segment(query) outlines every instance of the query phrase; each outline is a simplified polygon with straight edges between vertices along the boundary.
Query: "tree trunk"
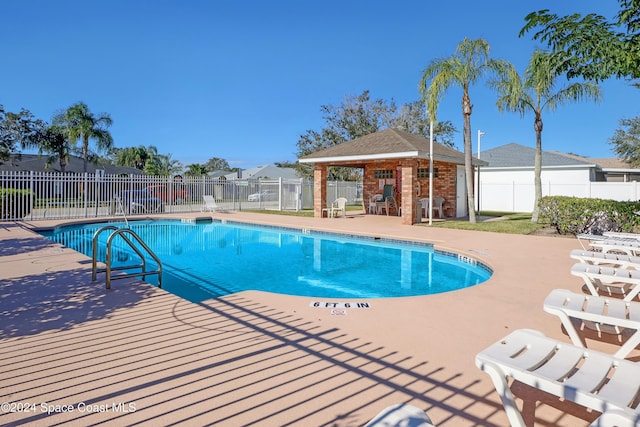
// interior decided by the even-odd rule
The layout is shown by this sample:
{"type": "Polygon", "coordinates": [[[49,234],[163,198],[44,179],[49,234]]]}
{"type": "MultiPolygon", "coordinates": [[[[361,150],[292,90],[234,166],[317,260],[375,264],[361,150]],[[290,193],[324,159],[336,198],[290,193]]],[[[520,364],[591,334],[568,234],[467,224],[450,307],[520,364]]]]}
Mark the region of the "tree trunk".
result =
{"type": "Polygon", "coordinates": [[[89,140],[87,136],[84,136],[83,141],[83,172],[87,172],[88,155],[89,145],[89,140]]]}
{"type": "Polygon", "coordinates": [[[534,186],[535,190],[534,203],[534,208],[532,214],[532,223],[537,223],[538,221],[540,209],[539,208],[539,201],[542,197],[541,174],[542,155],[541,142],[541,136],[543,128],[543,124],[540,112],[536,112],[536,116],[534,124],[534,129],[536,133],[536,147],[534,165],[534,186]]]}
{"type": "Polygon", "coordinates": [[[476,223],[475,201],[473,180],[474,176],[472,162],[472,155],[471,132],[470,118],[472,111],[472,106],[467,92],[465,89],[462,102],[464,123],[463,127],[465,171],[468,212],[470,223],[476,223]]]}

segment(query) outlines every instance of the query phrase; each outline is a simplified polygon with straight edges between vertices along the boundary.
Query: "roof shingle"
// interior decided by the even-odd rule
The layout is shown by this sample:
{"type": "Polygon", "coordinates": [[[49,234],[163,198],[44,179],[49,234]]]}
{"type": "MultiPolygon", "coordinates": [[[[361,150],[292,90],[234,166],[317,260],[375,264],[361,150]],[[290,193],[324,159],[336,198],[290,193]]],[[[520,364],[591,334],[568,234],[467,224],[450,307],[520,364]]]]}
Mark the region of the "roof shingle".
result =
{"type": "MultiPolygon", "coordinates": [[[[371,134],[301,157],[300,160],[304,162],[321,162],[327,159],[335,159],[341,157],[361,159],[363,160],[371,156],[383,156],[387,158],[402,157],[410,157],[429,158],[429,140],[417,135],[396,129],[390,128],[371,134]]],[[[458,151],[438,143],[434,142],[433,147],[433,158],[464,163],[464,154],[458,151]]]]}
{"type": "MultiPolygon", "coordinates": [[[[481,152],[481,159],[488,162],[488,167],[533,167],[535,158],[535,149],[515,143],[511,143],[481,152]]],[[[583,166],[594,165],[589,160],[566,156],[555,152],[542,151],[542,166],[574,166],[583,165],[583,166]]]]}

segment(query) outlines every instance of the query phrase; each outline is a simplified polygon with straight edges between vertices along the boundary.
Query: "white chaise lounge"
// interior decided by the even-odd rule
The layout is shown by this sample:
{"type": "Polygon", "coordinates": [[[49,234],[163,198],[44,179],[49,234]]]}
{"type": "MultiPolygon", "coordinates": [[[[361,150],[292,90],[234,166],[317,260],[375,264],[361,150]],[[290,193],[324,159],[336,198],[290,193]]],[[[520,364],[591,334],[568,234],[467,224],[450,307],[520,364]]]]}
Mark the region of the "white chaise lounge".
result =
{"type": "MultiPolygon", "coordinates": [[[[545,392],[599,412],[616,411],[613,425],[628,426],[640,425],[640,413],[637,404],[637,397],[640,390],[640,365],[630,361],[549,338],[539,332],[531,330],[517,330],[476,355],[476,365],[490,376],[501,399],[511,426],[526,427],[525,422],[509,386],[512,379],[545,392]]],[[[605,426],[606,418],[593,424],[595,426],[605,426]]]]}
{"type": "Polygon", "coordinates": [[[640,255],[640,240],[634,237],[611,237],[604,235],[580,234],[576,236],[583,249],[592,249],[606,253],[611,252],[625,253],[625,254],[634,256],[636,255],[640,255]],[[584,241],[587,241],[589,248],[585,247],[584,241]]]}
{"type": "Polygon", "coordinates": [[[623,268],[632,268],[640,271],[640,256],[631,256],[623,254],[598,252],[587,250],[575,249],[570,252],[570,257],[583,263],[595,265],[604,265],[623,268]]]}
{"type": "Polygon", "coordinates": [[[622,253],[626,254],[630,256],[635,256],[640,254],[640,241],[633,239],[628,240],[614,239],[605,239],[607,240],[595,241],[590,243],[591,247],[602,252],[607,253],[613,252],[622,253]]]}
{"type": "Polygon", "coordinates": [[[203,201],[202,209],[200,209],[204,212],[205,211],[213,212],[218,210],[219,208],[213,196],[211,195],[204,195],[203,198],[204,203],[203,201]]]}
{"type": "Polygon", "coordinates": [[[624,301],[630,301],[634,299],[640,291],[640,271],[631,269],[618,268],[580,263],[575,263],[571,269],[571,274],[581,277],[592,295],[598,296],[604,293],[610,296],[615,295],[623,296],[624,301]]]}
{"type": "Polygon", "coordinates": [[[619,335],[626,329],[632,332],[624,344],[620,346],[614,356],[624,358],[640,344],[640,302],[629,302],[614,298],[581,294],[562,289],[556,289],[551,292],[544,301],[544,310],[559,317],[574,345],[587,348],[584,336],[577,331],[583,326],[601,333],[615,334],[619,335]],[[571,320],[575,318],[579,321],[577,325],[571,320]]]}
{"type": "Polygon", "coordinates": [[[603,232],[603,236],[613,238],[631,239],[635,239],[640,240],[640,234],[636,233],[620,232],[603,232]]]}

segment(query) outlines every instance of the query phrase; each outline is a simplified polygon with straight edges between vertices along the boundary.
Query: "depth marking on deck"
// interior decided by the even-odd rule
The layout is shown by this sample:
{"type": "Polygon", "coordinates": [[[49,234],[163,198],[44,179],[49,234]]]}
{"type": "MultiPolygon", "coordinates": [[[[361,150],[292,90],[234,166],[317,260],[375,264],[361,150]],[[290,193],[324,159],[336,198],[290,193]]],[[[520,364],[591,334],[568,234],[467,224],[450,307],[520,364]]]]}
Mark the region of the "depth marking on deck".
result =
{"type": "Polygon", "coordinates": [[[310,303],[310,307],[327,308],[371,308],[371,304],[367,302],[324,302],[312,301],[310,303]]]}

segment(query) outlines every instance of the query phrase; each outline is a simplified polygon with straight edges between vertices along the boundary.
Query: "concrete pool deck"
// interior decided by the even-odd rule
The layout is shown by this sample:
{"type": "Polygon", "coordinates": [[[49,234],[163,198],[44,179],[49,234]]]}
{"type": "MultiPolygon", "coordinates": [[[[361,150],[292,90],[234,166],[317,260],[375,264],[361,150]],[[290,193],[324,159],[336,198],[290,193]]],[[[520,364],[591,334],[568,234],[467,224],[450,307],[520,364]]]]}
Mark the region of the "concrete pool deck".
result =
{"type": "MultiPolygon", "coordinates": [[[[370,307],[338,310],[310,306],[314,299],[249,291],[194,304],[134,279],[118,280],[106,291],[103,277],[92,283],[89,258],[38,236],[30,228],[71,222],[0,223],[0,401],[11,403],[0,410],[0,424],[85,426],[105,423],[163,425],[362,426],[388,405],[406,402],[425,410],[437,426],[508,426],[508,421],[490,379],[474,365],[475,354],[515,329],[530,328],[569,342],[557,318],[542,311],[543,300],[554,287],[580,291],[581,280],[570,275],[570,250],[580,247],[577,239],[512,235],[402,225],[398,217],[359,215],[330,219],[228,212],[180,214],[179,218],[203,216],[256,223],[428,241],[439,248],[454,251],[482,260],[495,271],[490,281],[459,291],[420,297],[364,300],[370,307]]],[[[536,411],[536,426],[585,426],[597,415],[560,405],[561,410],[542,403],[536,411]]],[[[611,351],[611,344],[589,341],[590,347],[611,351]]]]}

